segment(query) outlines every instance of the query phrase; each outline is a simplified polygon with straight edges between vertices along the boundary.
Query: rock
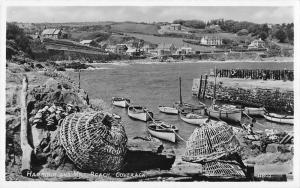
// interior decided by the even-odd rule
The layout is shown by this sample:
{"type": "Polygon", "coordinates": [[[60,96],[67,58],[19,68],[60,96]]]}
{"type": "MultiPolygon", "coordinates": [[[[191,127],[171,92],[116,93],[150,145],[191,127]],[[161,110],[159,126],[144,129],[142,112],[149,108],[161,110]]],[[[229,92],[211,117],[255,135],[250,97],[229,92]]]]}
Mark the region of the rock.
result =
{"type": "Polygon", "coordinates": [[[293,154],[294,148],[293,144],[280,144],[278,148],[278,151],[282,153],[292,152],[293,154]]]}
{"type": "Polygon", "coordinates": [[[127,143],[127,147],[128,149],[127,153],[125,157],[125,163],[124,170],[125,172],[138,171],[153,169],[170,169],[175,160],[175,154],[173,150],[172,149],[166,150],[164,148],[162,144],[158,139],[154,139],[150,141],[140,138],[136,138],[138,139],[129,139],[127,143]]]}
{"type": "Polygon", "coordinates": [[[278,147],[279,149],[279,144],[271,143],[273,144],[268,144],[266,148],[266,152],[275,153],[279,151],[278,147]]]}
{"type": "Polygon", "coordinates": [[[260,149],[262,145],[263,144],[259,141],[252,141],[252,145],[260,149]]]}
{"type": "Polygon", "coordinates": [[[184,173],[185,174],[202,174],[203,172],[203,168],[202,164],[197,163],[193,163],[182,161],[174,165],[173,166],[171,170],[173,173],[180,174],[184,173]]]}

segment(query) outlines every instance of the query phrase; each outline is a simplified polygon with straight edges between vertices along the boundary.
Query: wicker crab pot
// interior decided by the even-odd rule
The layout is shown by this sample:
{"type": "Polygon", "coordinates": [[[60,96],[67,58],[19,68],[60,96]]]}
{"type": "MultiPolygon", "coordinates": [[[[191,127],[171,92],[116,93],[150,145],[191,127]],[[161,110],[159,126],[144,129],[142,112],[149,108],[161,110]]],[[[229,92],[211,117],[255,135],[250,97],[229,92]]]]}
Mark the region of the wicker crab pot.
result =
{"type": "Polygon", "coordinates": [[[211,122],[202,124],[200,127],[195,129],[188,140],[186,146],[186,150],[184,156],[181,158],[185,161],[198,163],[212,161],[220,158],[237,152],[240,148],[239,142],[233,132],[232,128],[225,122],[220,121],[215,123],[211,122]]]}
{"type": "Polygon", "coordinates": [[[62,145],[66,151],[66,153],[71,160],[80,170],[84,171],[107,172],[115,172],[121,170],[124,164],[124,157],[126,153],[126,147],[127,137],[123,126],[117,122],[114,118],[101,112],[91,112],[87,113],[73,113],[66,117],[63,121],[60,128],[60,140],[62,145]]]}

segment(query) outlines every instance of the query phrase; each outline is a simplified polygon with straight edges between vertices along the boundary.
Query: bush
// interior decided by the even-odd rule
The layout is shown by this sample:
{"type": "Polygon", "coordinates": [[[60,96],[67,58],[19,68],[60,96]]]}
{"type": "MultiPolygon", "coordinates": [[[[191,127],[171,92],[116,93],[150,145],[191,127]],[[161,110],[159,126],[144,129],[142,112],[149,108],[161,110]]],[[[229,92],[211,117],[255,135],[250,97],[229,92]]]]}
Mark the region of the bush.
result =
{"type": "Polygon", "coordinates": [[[26,36],[23,30],[16,25],[12,23],[7,23],[6,34],[7,34],[6,37],[7,40],[14,40],[19,49],[20,49],[24,52],[28,54],[28,55],[32,57],[32,52],[30,47],[30,43],[31,43],[30,37],[26,36]]]}

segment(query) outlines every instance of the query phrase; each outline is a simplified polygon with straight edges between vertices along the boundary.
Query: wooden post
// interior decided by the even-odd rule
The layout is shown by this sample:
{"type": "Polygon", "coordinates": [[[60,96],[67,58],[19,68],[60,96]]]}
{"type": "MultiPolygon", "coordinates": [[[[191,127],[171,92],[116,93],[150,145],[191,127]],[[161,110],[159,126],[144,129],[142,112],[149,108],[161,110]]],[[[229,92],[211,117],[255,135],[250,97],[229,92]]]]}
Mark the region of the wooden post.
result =
{"type": "Polygon", "coordinates": [[[28,126],[27,107],[27,98],[28,80],[26,76],[23,79],[23,86],[22,88],[20,101],[21,105],[21,130],[20,135],[21,141],[22,157],[22,161],[21,172],[23,176],[27,176],[27,171],[28,173],[31,169],[31,157],[33,150],[28,141],[28,132],[29,126],[28,126]]]}
{"type": "Polygon", "coordinates": [[[202,76],[201,74],[200,80],[198,94],[198,96],[197,96],[200,101],[201,95],[202,81],[202,76]]]}
{"type": "Polygon", "coordinates": [[[179,77],[179,86],[180,100],[180,104],[182,105],[183,104],[182,99],[181,86],[181,77],[179,77]]]}
{"type": "Polygon", "coordinates": [[[79,76],[79,90],[80,88],[80,69],[78,70],[79,76]]]}
{"type": "Polygon", "coordinates": [[[249,181],[253,181],[254,179],[254,167],[252,164],[250,167],[250,165],[246,167],[246,177],[249,181]]]}
{"type": "Polygon", "coordinates": [[[203,95],[202,97],[204,100],[206,88],[207,86],[207,80],[208,76],[206,73],[204,83],[203,95]]]}

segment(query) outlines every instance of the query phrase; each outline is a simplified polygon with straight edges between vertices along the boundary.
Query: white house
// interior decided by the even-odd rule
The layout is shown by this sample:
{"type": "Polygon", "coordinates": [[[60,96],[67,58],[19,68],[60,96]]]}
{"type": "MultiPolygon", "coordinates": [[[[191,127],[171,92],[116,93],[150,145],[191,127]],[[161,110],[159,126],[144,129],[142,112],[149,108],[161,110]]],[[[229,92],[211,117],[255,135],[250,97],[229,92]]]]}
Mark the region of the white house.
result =
{"type": "Polygon", "coordinates": [[[80,44],[88,46],[90,46],[93,40],[84,40],[80,41],[80,44]]]}
{"type": "Polygon", "coordinates": [[[201,38],[200,43],[204,45],[210,45],[214,46],[221,45],[223,44],[222,39],[221,39],[217,37],[211,37],[205,36],[201,38]]]}
{"type": "Polygon", "coordinates": [[[265,48],[265,42],[263,40],[259,39],[257,40],[255,40],[251,42],[252,43],[248,45],[248,49],[261,49],[265,48]]]}

